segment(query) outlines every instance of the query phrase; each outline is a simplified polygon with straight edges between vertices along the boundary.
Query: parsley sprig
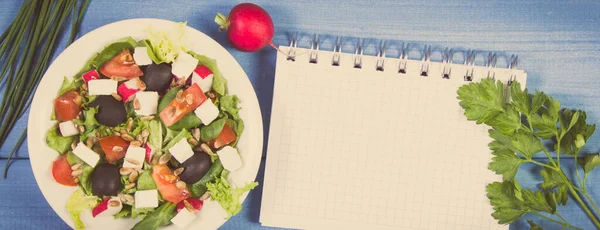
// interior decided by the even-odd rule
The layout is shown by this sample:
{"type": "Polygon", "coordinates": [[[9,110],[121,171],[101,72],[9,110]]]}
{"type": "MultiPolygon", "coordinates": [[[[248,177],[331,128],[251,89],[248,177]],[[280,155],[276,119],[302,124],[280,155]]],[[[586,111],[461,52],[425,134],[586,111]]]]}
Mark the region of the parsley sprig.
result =
{"type": "MultiPolygon", "coordinates": [[[[596,227],[600,230],[600,223],[596,215],[600,214],[600,210],[589,194],[586,186],[588,174],[600,163],[600,156],[596,154],[582,154],[581,150],[595,131],[596,125],[586,123],[586,115],[585,111],[562,108],[560,102],[541,92],[530,93],[514,80],[507,89],[502,82],[484,78],[481,82],[473,82],[458,88],[458,98],[468,120],[476,121],[477,124],[485,124],[490,127],[489,136],[493,139],[488,145],[494,156],[488,168],[503,177],[503,181],[489,184],[486,188],[487,195],[494,209],[493,217],[501,224],[509,224],[529,213],[559,224],[564,228],[579,229],[566,221],[557,211],[557,205],[566,205],[570,195],[579,204],[596,227]],[[543,180],[538,189],[522,189],[515,177],[521,165],[531,163],[541,166],[540,174],[543,180]],[[564,172],[561,163],[561,154],[567,154],[575,159],[576,183],[570,180],[564,172]],[[583,173],[582,177],[578,167],[582,167],[583,173]],[[551,152],[555,153],[556,158],[552,157],[551,152]],[[586,198],[591,206],[584,202],[586,198]],[[546,157],[540,158],[542,152],[546,157]]],[[[532,227],[539,228],[534,222],[528,221],[532,227]]]]}

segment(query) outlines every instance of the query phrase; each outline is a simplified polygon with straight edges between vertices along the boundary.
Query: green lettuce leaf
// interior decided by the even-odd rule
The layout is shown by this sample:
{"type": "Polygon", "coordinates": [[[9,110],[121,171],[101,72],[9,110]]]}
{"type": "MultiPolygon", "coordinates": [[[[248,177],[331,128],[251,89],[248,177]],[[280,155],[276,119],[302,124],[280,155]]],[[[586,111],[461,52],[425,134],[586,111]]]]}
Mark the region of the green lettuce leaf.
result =
{"type": "Polygon", "coordinates": [[[146,170],[141,174],[139,175],[137,183],[137,189],[140,190],[147,190],[156,189],[156,185],[151,175],[151,171],[150,170],[146,170]]]}
{"type": "Polygon", "coordinates": [[[160,121],[156,120],[153,120],[149,122],[149,128],[150,134],[148,140],[148,141],[155,149],[155,153],[158,153],[162,151],[163,138],[162,129],[162,125],[160,121]]]}
{"type": "Polygon", "coordinates": [[[123,206],[122,210],[118,213],[114,215],[114,218],[117,219],[123,217],[127,217],[131,216],[132,208],[131,206],[127,205],[123,205],[123,206]]]}
{"type": "Polygon", "coordinates": [[[168,151],[168,149],[172,147],[178,142],[182,139],[188,140],[187,139],[193,136],[189,132],[185,129],[184,129],[175,136],[164,146],[163,151],[168,151]]]}
{"type": "Polygon", "coordinates": [[[146,47],[151,47],[149,54],[152,53],[151,59],[157,64],[166,63],[170,63],[174,61],[180,52],[188,50],[186,49],[187,43],[185,35],[186,22],[181,22],[183,23],[178,23],[174,29],[170,31],[159,31],[151,27],[151,26],[146,29],[146,31],[148,38],[146,42],[146,47]]]}
{"type": "Polygon", "coordinates": [[[93,67],[98,68],[123,50],[126,49],[132,50],[138,45],[136,41],[131,37],[126,37],[122,39],[107,46],[97,55],[92,63],[93,67]]]}
{"type": "MultiPolygon", "coordinates": [[[[93,171],[93,167],[90,166],[86,164],[83,164],[82,168],[83,172],[78,178],[79,179],[79,183],[86,195],[92,195],[91,182],[91,174],[93,171]]],[[[67,162],[71,165],[77,164],[78,163],[83,162],[81,159],[71,152],[69,151],[67,154],[67,162]]]]}
{"type": "Polygon", "coordinates": [[[47,145],[61,154],[61,155],[67,153],[67,151],[71,150],[71,143],[78,137],[76,136],[64,137],[61,135],[57,125],[56,125],[49,129],[46,135],[46,141],[47,145]]]}
{"type": "Polygon", "coordinates": [[[156,208],[138,208],[132,207],[131,212],[131,217],[135,219],[135,218],[139,218],[141,219],[145,218],[148,214],[152,213],[155,209],[156,208]]]}
{"type": "Polygon", "coordinates": [[[101,199],[95,196],[86,196],[79,187],[72,195],[67,202],[66,207],[67,210],[73,219],[75,223],[75,229],[83,229],[86,227],[81,220],[80,215],[85,209],[91,209],[95,207],[99,203],[101,199]]]}
{"type": "Polygon", "coordinates": [[[145,47],[148,55],[153,62],[156,63],[160,63],[162,62],[156,55],[151,45],[150,46],[150,41],[147,39],[145,39],[138,42],[138,46],[145,47]]]}
{"type": "Polygon", "coordinates": [[[227,118],[221,118],[221,119],[214,121],[207,126],[201,128],[200,133],[200,139],[203,141],[209,141],[214,139],[218,137],[218,136],[221,132],[227,120],[227,118]]]}
{"type": "Polygon", "coordinates": [[[216,161],[214,161],[209,170],[200,180],[195,183],[191,185],[189,185],[189,189],[192,197],[196,197],[197,198],[202,196],[207,190],[206,184],[210,182],[212,182],[217,178],[218,178],[221,173],[224,169],[222,164],[218,158],[216,161]]]}
{"type": "Polygon", "coordinates": [[[170,202],[164,203],[151,213],[145,216],[145,218],[136,224],[131,230],[155,230],[160,227],[165,226],[171,223],[171,219],[175,216],[175,209],[177,204],[170,202]]]}
{"type": "Polygon", "coordinates": [[[240,102],[239,98],[235,95],[227,95],[229,96],[224,96],[220,98],[220,110],[227,113],[235,120],[239,119],[239,115],[238,113],[240,109],[239,107],[238,109],[238,103],[240,102]]]}
{"type": "Polygon", "coordinates": [[[223,170],[219,179],[217,177],[214,183],[207,183],[206,186],[211,195],[211,200],[217,201],[221,206],[228,214],[228,218],[237,214],[242,210],[242,205],[240,201],[240,197],[245,193],[255,188],[259,184],[256,182],[250,183],[240,188],[231,188],[226,178],[229,171],[223,170]]]}

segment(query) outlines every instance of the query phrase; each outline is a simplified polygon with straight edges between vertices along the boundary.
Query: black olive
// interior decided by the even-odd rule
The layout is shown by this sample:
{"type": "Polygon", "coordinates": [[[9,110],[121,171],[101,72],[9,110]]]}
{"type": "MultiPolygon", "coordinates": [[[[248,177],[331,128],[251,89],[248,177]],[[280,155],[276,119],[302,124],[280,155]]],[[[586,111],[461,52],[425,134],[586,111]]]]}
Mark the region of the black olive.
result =
{"type": "Polygon", "coordinates": [[[172,74],[171,72],[172,68],[169,64],[163,63],[158,65],[153,63],[149,65],[144,69],[144,75],[142,79],[146,85],[146,89],[149,91],[165,92],[171,84],[172,78],[172,74]]]}
{"type": "Polygon", "coordinates": [[[98,111],[95,117],[99,123],[110,127],[114,127],[126,121],[127,117],[126,111],[124,103],[118,101],[110,95],[99,95],[91,104],[92,107],[98,107],[98,111]]]}
{"type": "Polygon", "coordinates": [[[183,172],[179,175],[181,180],[189,184],[192,184],[200,180],[209,170],[212,164],[210,157],[207,153],[201,152],[197,152],[195,151],[193,156],[183,162],[180,166],[184,168],[183,172]]]}
{"type": "Polygon", "coordinates": [[[106,163],[102,163],[97,165],[92,173],[91,177],[92,185],[92,193],[100,197],[105,196],[115,196],[123,189],[123,185],[120,180],[120,175],[118,167],[112,164],[106,163]]]}

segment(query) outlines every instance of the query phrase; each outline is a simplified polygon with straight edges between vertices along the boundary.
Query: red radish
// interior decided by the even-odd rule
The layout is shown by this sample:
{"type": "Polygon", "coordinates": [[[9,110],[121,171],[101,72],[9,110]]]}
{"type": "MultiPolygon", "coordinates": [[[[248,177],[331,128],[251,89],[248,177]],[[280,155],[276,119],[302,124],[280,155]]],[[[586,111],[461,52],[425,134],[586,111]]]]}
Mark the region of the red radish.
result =
{"type": "Polygon", "coordinates": [[[146,87],[145,83],[138,78],[134,78],[130,80],[129,80],[122,84],[118,86],[117,90],[118,94],[122,97],[122,101],[125,102],[132,100],[136,92],[142,91],[146,89],[146,87]]]}
{"type": "Polygon", "coordinates": [[[108,209],[108,203],[110,199],[106,199],[97,205],[92,211],[93,218],[94,217],[95,217],[101,213],[108,209]]]}
{"type": "Polygon", "coordinates": [[[93,69],[89,71],[83,74],[82,73],[82,77],[85,83],[87,83],[91,80],[100,79],[100,77],[98,73],[95,69],[93,69]]]}
{"type": "Polygon", "coordinates": [[[203,92],[207,92],[211,90],[212,88],[213,77],[213,73],[208,67],[204,65],[200,65],[193,71],[192,76],[190,81],[190,85],[192,82],[199,85],[203,92]]]}
{"type": "MultiPolygon", "coordinates": [[[[203,201],[199,199],[190,197],[185,200],[196,210],[199,211],[203,206],[203,201]]],[[[178,212],[183,209],[185,208],[185,206],[184,201],[182,201],[177,204],[176,211],[178,212]]]]}
{"type": "Polygon", "coordinates": [[[246,52],[253,52],[261,49],[268,44],[277,49],[276,47],[272,42],[274,31],[274,27],[273,22],[270,16],[264,9],[257,5],[250,3],[242,3],[233,7],[227,17],[219,13],[215,18],[215,23],[219,24],[221,29],[227,30],[227,36],[229,40],[236,49],[246,52]]]}

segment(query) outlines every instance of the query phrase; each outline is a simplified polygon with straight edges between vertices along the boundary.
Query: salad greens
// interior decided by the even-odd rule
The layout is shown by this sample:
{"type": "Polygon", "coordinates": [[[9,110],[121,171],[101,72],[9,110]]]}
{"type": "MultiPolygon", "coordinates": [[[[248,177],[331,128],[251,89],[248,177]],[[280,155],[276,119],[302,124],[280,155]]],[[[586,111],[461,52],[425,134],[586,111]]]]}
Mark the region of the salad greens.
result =
{"type": "Polygon", "coordinates": [[[220,176],[214,182],[210,182],[206,184],[206,186],[211,195],[211,200],[216,200],[225,210],[228,214],[228,218],[239,213],[242,208],[240,201],[240,197],[246,192],[256,187],[259,184],[256,182],[250,183],[240,188],[231,188],[226,178],[229,172],[227,170],[223,170],[220,176]]]}
{"type": "MultiPolygon", "coordinates": [[[[595,130],[596,126],[586,123],[586,115],[585,111],[562,108],[560,102],[541,92],[530,93],[514,80],[509,87],[510,92],[506,93],[503,82],[484,79],[480,82],[464,85],[458,89],[458,98],[468,120],[475,121],[479,124],[485,124],[491,127],[489,135],[493,139],[489,146],[494,156],[488,168],[503,177],[503,182],[495,182],[487,186],[486,191],[494,210],[493,216],[501,224],[511,223],[529,213],[559,224],[564,228],[580,229],[567,222],[557,211],[559,205],[566,205],[570,195],[581,207],[596,227],[600,228],[600,223],[596,217],[600,210],[590,196],[586,186],[588,173],[600,164],[599,154],[582,154],[582,149],[595,130]],[[540,171],[542,182],[539,189],[527,189],[521,188],[515,176],[521,165],[531,163],[543,167],[540,171]],[[573,166],[577,175],[576,178],[569,178],[565,173],[561,158],[562,153],[577,159],[573,166]],[[542,160],[533,156],[543,154],[547,157],[542,160]],[[579,165],[583,168],[584,176],[580,176],[579,165]],[[555,151],[556,159],[550,153],[555,151]],[[585,197],[589,203],[583,201],[585,197]]],[[[530,222],[532,229],[540,227],[530,222]]]]}
{"type": "Polygon", "coordinates": [[[118,41],[107,46],[96,56],[91,64],[93,67],[98,68],[103,64],[107,62],[124,49],[128,49],[130,50],[137,46],[138,43],[131,37],[127,37],[118,41]]]}
{"type": "Polygon", "coordinates": [[[222,118],[214,121],[203,129],[201,129],[200,136],[201,140],[204,141],[209,141],[216,138],[221,132],[225,124],[227,119],[226,118],[222,118]]]}
{"type": "Polygon", "coordinates": [[[201,64],[207,66],[213,73],[213,78],[214,76],[212,87],[214,91],[220,95],[225,96],[227,92],[227,88],[226,85],[227,81],[223,76],[218,68],[216,60],[200,54],[198,54],[192,51],[188,51],[192,56],[198,60],[199,60],[199,64],[201,64]]]}
{"type": "Polygon", "coordinates": [[[151,213],[144,218],[133,227],[132,230],[139,230],[156,229],[163,226],[170,224],[170,220],[175,216],[175,209],[177,204],[169,202],[164,203],[151,213]]]}
{"type": "Polygon", "coordinates": [[[58,125],[54,125],[48,132],[46,136],[46,141],[47,145],[61,154],[65,154],[69,151],[71,147],[71,143],[77,138],[75,137],[63,137],[60,133],[58,127],[58,125]]]}
{"type": "MultiPolygon", "coordinates": [[[[181,119],[181,120],[169,127],[169,129],[176,130],[188,129],[199,126],[201,124],[201,120],[193,113],[189,113],[181,119]]],[[[159,104],[158,109],[160,111],[166,107],[176,96],[178,92],[182,90],[180,87],[174,87],[165,94],[159,104]]]]}
{"type": "Polygon", "coordinates": [[[80,216],[82,211],[95,207],[100,201],[99,197],[93,196],[89,196],[85,195],[81,189],[77,189],[72,195],[67,202],[66,207],[69,213],[72,217],[75,223],[75,229],[84,229],[85,227],[81,220],[80,216]]]}
{"type": "Polygon", "coordinates": [[[170,63],[174,61],[180,51],[187,51],[187,43],[185,35],[185,29],[187,22],[182,22],[184,23],[179,23],[173,31],[158,31],[149,26],[146,31],[148,35],[148,39],[144,43],[147,48],[150,57],[154,62],[158,64],[165,63],[170,63]]]}
{"type": "Polygon", "coordinates": [[[210,169],[209,170],[200,180],[193,184],[189,186],[191,194],[194,197],[200,197],[208,190],[206,186],[207,182],[213,181],[218,178],[220,174],[223,170],[223,166],[220,160],[218,159],[214,161],[210,169]]]}

